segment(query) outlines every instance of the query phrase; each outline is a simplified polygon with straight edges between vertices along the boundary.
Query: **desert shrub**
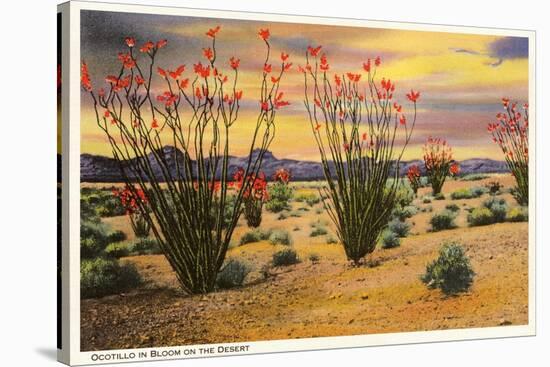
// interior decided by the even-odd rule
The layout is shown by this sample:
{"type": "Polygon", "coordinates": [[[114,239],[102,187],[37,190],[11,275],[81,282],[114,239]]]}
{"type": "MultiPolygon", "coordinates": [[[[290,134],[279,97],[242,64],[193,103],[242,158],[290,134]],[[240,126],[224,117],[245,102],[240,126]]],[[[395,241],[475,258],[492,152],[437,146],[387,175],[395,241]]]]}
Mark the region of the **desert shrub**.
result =
{"type": "Polygon", "coordinates": [[[495,197],[496,196],[492,196],[483,202],[483,207],[488,208],[491,212],[493,216],[495,222],[503,222],[506,220],[506,216],[508,209],[508,205],[504,199],[495,197]]]}
{"type": "Polygon", "coordinates": [[[461,209],[460,208],[457,204],[452,203],[454,204],[447,204],[445,207],[445,209],[450,211],[453,212],[457,212],[461,209]]]}
{"type": "Polygon", "coordinates": [[[430,205],[428,206],[426,206],[420,209],[422,213],[423,212],[431,212],[433,211],[433,207],[430,205]]]}
{"type": "Polygon", "coordinates": [[[329,244],[334,244],[338,243],[338,241],[336,237],[332,235],[329,234],[326,238],[326,243],[329,244]]]}
{"type": "Polygon", "coordinates": [[[296,252],[293,248],[288,248],[277,252],[273,254],[272,262],[273,266],[286,266],[296,264],[300,262],[296,252]]]}
{"type": "Polygon", "coordinates": [[[493,195],[497,195],[499,193],[503,186],[499,181],[493,180],[495,181],[491,181],[486,184],[485,183],[485,188],[488,190],[489,194],[493,195]]]}
{"type": "Polygon", "coordinates": [[[162,251],[157,240],[150,238],[138,238],[132,245],[130,249],[132,255],[140,255],[161,254],[162,251]]]}
{"type": "Polygon", "coordinates": [[[251,231],[247,232],[241,237],[240,241],[240,245],[248,244],[249,243],[258,242],[264,240],[268,240],[271,234],[271,231],[267,231],[258,228],[251,231]]]}
{"type": "Polygon", "coordinates": [[[131,245],[127,243],[121,242],[117,242],[119,243],[112,243],[108,245],[105,249],[105,253],[109,256],[111,257],[118,258],[129,256],[131,251],[131,245]]]}
{"type": "Polygon", "coordinates": [[[395,206],[405,207],[411,204],[415,197],[415,194],[413,190],[410,186],[409,184],[405,184],[404,182],[401,182],[398,187],[395,193],[395,206]]]}
{"type": "Polygon", "coordinates": [[[423,196],[422,202],[425,204],[431,203],[432,201],[432,197],[430,196],[425,196],[424,198],[423,196]]]}
{"type": "Polygon", "coordinates": [[[98,258],[91,260],[84,260],[81,264],[80,276],[81,298],[85,298],[100,297],[106,295],[120,293],[136,287],[141,283],[141,278],[135,267],[131,264],[121,264],[115,259],[98,258]]]}
{"type": "Polygon", "coordinates": [[[292,238],[289,232],[285,230],[277,229],[272,231],[269,237],[269,241],[272,245],[276,245],[278,244],[288,246],[292,244],[292,238]]]}
{"type": "Polygon", "coordinates": [[[113,196],[111,190],[103,190],[91,188],[83,188],[81,191],[81,206],[88,215],[92,213],[97,216],[102,217],[107,217],[124,215],[126,211],[119,200],[113,196]]]}
{"type": "Polygon", "coordinates": [[[286,209],[290,209],[289,202],[293,195],[293,189],[290,185],[278,182],[268,187],[269,199],[266,204],[266,210],[276,213],[286,209]]]}
{"type": "Polygon", "coordinates": [[[474,187],[470,188],[465,188],[457,190],[451,193],[451,199],[455,200],[464,199],[468,199],[477,198],[481,196],[488,191],[487,190],[487,189],[483,187],[474,187]]]}
{"type": "Polygon", "coordinates": [[[314,264],[318,263],[320,260],[320,256],[318,254],[314,253],[313,253],[311,254],[310,254],[308,258],[310,262],[311,261],[314,264]]]}
{"type": "Polygon", "coordinates": [[[411,226],[408,222],[401,221],[398,219],[394,219],[388,223],[388,229],[399,237],[406,237],[409,233],[411,226]]]}
{"type": "Polygon", "coordinates": [[[468,290],[472,283],[475,274],[471,266],[470,262],[463,249],[459,244],[453,243],[443,245],[440,250],[438,258],[426,266],[426,272],[421,279],[430,288],[440,288],[446,294],[454,294],[468,290]]]}
{"type": "Polygon", "coordinates": [[[474,208],[468,215],[467,219],[468,223],[472,226],[477,226],[488,225],[494,223],[495,221],[493,214],[488,208],[484,207],[474,208]]]}
{"type": "Polygon", "coordinates": [[[467,174],[461,177],[462,182],[463,181],[476,181],[485,179],[490,177],[489,175],[483,174],[467,174]]]}
{"type": "Polygon", "coordinates": [[[117,230],[116,230],[108,234],[108,242],[111,243],[116,242],[120,242],[126,240],[127,236],[126,235],[123,231],[117,230]]]}
{"type": "Polygon", "coordinates": [[[319,203],[321,200],[319,196],[315,194],[311,193],[301,193],[303,194],[296,195],[294,200],[297,202],[306,202],[309,206],[313,206],[319,203]]]}
{"type": "Polygon", "coordinates": [[[381,247],[385,249],[393,248],[396,247],[400,246],[400,237],[395,233],[389,230],[386,230],[382,232],[381,237],[381,247]]]}
{"type": "Polygon", "coordinates": [[[455,228],[456,226],[454,222],[456,215],[454,212],[448,210],[444,210],[438,213],[437,213],[430,218],[430,223],[434,232],[449,229],[455,228]]]}
{"type": "Polygon", "coordinates": [[[291,211],[290,213],[290,217],[301,217],[302,215],[303,214],[299,211],[295,210],[296,211],[291,211]]]}
{"type": "Polygon", "coordinates": [[[445,195],[442,193],[440,192],[434,195],[434,200],[445,200],[445,195]]]}
{"type": "Polygon", "coordinates": [[[417,207],[412,205],[409,205],[404,207],[398,206],[393,210],[392,215],[402,221],[415,215],[418,211],[417,207]]]}
{"type": "Polygon", "coordinates": [[[251,267],[247,263],[240,261],[236,259],[230,259],[221,269],[217,275],[216,282],[217,287],[221,289],[228,289],[236,287],[242,286],[247,276],[251,271],[251,267]]]}
{"type": "Polygon", "coordinates": [[[523,207],[514,207],[508,211],[506,218],[507,221],[512,222],[523,222],[528,221],[528,212],[527,208],[523,207]]]}
{"type": "Polygon", "coordinates": [[[289,217],[289,213],[287,212],[282,212],[278,215],[277,220],[284,220],[288,218],[289,217]]]}
{"type": "Polygon", "coordinates": [[[107,226],[101,223],[87,222],[81,222],[80,235],[81,259],[92,258],[99,256],[111,241],[107,226]]]}
{"type": "Polygon", "coordinates": [[[322,226],[315,226],[310,233],[310,237],[315,237],[325,235],[329,232],[322,226]]]}

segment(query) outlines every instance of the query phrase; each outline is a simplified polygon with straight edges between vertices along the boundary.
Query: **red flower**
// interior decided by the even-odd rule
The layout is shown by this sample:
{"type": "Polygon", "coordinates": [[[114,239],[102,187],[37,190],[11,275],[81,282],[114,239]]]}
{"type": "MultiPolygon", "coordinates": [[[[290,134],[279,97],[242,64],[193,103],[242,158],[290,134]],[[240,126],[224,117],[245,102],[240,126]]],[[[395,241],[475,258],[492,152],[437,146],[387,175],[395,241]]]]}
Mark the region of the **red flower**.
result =
{"type": "Polygon", "coordinates": [[[282,101],[283,96],[283,92],[280,92],[275,99],[275,108],[278,109],[278,108],[290,105],[290,102],[286,101],[282,101]]]}
{"type": "Polygon", "coordinates": [[[153,118],[151,125],[151,128],[158,128],[159,126],[157,121],[156,118],[153,118]]]}
{"type": "Polygon", "coordinates": [[[269,105],[267,101],[260,101],[261,110],[264,111],[268,111],[269,109],[269,105]]]}
{"type": "Polygon", "coordinates": [[[131,56],[129,53],[119,53],[118,55],[118,59],[122,62],[124,67],[130,69],[134,67],[135,65],[135,61],[131,56]]]}
{"type": "Polygon", "coordinates": [[[92,89],[91,79],[90,78],[88,69],[87,64],[83,61],[81,65],[81,84],[83,88],[87,91],[91,91],[92,89]]]}
{"type": "Polygon", "coordinates": [[[159,40],[156,45],[156,48],[159,49],[165,47],[167,44],[167,40],[165,39],[161,40],[159,40]]]}
{"type": "Polygon", "coordinates": [[[104,113],[104,117],[108,118],[109,116],[110,118],[110,112],[109,110],[105,110],[104,113]]]}
{"type": "Polygon", "coordinates": [[[317,131],[319,131],[322,126],[321,124],[317,123],[316,122],[315,129],[317,131]]]}
{"type": "Polygon", "coordinates": [[[270,64],[264,64],[264,69],[263,67],[264,73],[270,73],[272,70],[272,65],[270,64]]]}
{"type": "Polygon", "coordinates": [[[201,91],[199,87],[196,87],[195,91],[195,95],[200,101],[202,98],[202,96],[201,91]]]}
{"type": "Polygon", "coordinates": [[[346,74],[349,80],[353,82],[358,82],[360,80],[361,76],[361,74],[356,74],[349,72],[346,74]]]}
{"type": "Polygon", "coordinates": [[[291,176],[290,171],[287,170],[283,168],[282,168],[275,171],[273,178],[275,181],[279,181],[285,184],[287,184],[290,180],[291,176]]]}
{"type": "Polygon", "coordinates": [[[214,28],[209,29],[207,33],[206,31],[206,34],[208,37],[215,38],[217,33],[218,33],[221,27],[219,25],[214,28]]]}
{"type": "Polygon", "coordinates": [[[159,67],[157,67],[157,71],[158,73],[161,77],[166,78],[167,74],[167,73],[163,68],[159,67]]]}
{"type": "Polygon", "coordinates": [[[276,83],[278,82],[280,78],[277,78],[273,76],[271,78],[272,83],[276,83]]]}
{"type": "Polygon", "coordinates": [[[318,46],[314,48],[310,46],[309,45],[307,49],[311,56],[316,57],[321,49],[323,47],[319,45],[320,46],[318,46]]]}
{"type": "Polygon", "coordinates": [[[140,48],[140,52],[146,53],[150,51],[151,51],[154,46],[153,42],[149,41],[148,41],[140,48]]]}
{"type": "Polygon", "coordinates": [[[209,66],[205,67],[199,62],[199,63],[194,65],[194,72],[200,75],[201,77],[206,78],[210,75],[210,68],[209,66]]]}
{"type": "Polygon", "coordinates": [[[174,79],[178,79],[185,70],[185,65],[181,65],[174,71],[169,71],[169,75],[174,79]]]}
{"type": "Polygon", "coordinates": [[[259,37],[265,41],[267,41],[269,39],[270,35],[269,29],[260,29],[258,33],[259,37]]]}
{"type": "Polygon", "coordinates": [[[242,90],[240,91],[236,91],[234,95],[235,100],[240,100],[242,97],[242,92],[243,94],[242,90]]]}
{"type": "Polygon", "coordinates": [[[145,80],[141,76],[137,75],[135,77],[136,84],[140,85],[144,84],[145,80]]]}
{"type": "Polygon", "coordinates": [[[397,104],[398,103],[394,102],[393,106],[397,113],[398,112],[402,112],[402,106],[397,104]]]}
{"type": "Polygon", "coordinates": [[[239,67],[240,63],[240,59],[236,59],[235,57],[231,57],[230,60],[230,65],[232,69],[237,70],[239,67]]]}
{"type": "Polygon", "coordinates": [[[508,107],[510,100],[507,98],[502,98],[502,103],[504,107],[508,107]]]}
{"type": "Polygon", "coordinates": [[[284,64],[284,68],[283,66],[284,71],[286,71],[290,70],[291,66],[292,68],[293,63],[288,63],[284,64]]]}
{"type": "Polygon", "coordinates": [[[328,71],[329,69],[329,65],[325,54],[322,54],[321,58],[320,59],[320,69],[323,71],[328,71]]]}
{"type": "Polygon", "coordinates": [[[207,49],[203,49],[203,53],[204,57],[210,61],[212,61],[214,57],[214,54],[211,48],[205,48],[207,49]]]}
{"type": "Polygon", "coordinates": [[[449,172],[454,176],[458,175],[460,171],[460,167],[458,163],[454,162],[454,164],[453,162],[449,168],[449,172]]]}
{"type": "Polygon", "coordinates": [[[282,62],[286,62],[287,58],[288,59],[289,56],[290,55],[284,52],[281,52],[281,57],[280,55],[282,62]]]}
{"type": "Polygon", "coordinates": [[[367,73],[371,71],[371,61],[369,58],[366,63],[363,63],[363,68],[367,73]]]}
{"type": "Polygon", "coordinates": [[[126,37],[125,40],[125,42],[129,48],[133,48],[135,45],[135,38],[131,37],[126,37]]]}
{"type": "Polygon", "coordinates": [[[362,134],[362,140],[365,141],[366,141],[368,136],[366,132],[362,134]]]}
{"type": "Polygon", "coordinates": [[[376,56],[375,62],[375,66],[380,66],[381,62],[381,59],[379,55],[377,58],[376,56]]]}
{"type": "Polygon", "coordinates": [[[403,115],[401,115],[399,121],[401,125],[405,125],[406,123],[406,117],[403,115]]]}
{"type": "Polygon", "coordinates": [[[415,91],[411,89],[410,93],[407,93],[407,98],[414,103],[416,103],[420,96],[420,92],[415,92],[415,91]]]}
{"type": "Polygon", "coordinates": [[[350,149],[350,145],[348,143],[344,143],[343,146],[344,149],[347,153],[350,149]]]}

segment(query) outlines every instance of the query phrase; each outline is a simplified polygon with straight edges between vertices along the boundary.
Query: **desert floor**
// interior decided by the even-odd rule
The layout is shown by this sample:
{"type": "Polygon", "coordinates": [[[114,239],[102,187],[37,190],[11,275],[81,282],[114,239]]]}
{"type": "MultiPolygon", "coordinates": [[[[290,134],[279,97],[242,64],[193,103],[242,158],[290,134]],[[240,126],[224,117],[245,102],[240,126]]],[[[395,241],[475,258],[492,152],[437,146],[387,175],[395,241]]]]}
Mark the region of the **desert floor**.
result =
{"type": "MultiPolygon", "coordinates": [[[[407,220],[413,225],[410,235],[402,240],[400,248],[376,249],[365,266],[351,267],[340,244],[326,244],[326,236],[310,237],[312,223],[322,221],[330,229],[332,225],[319,203],[309,208],[306,203],[292,202],[293,209],[304,208],[301,216],[278,220],[278,214],[264,212],[261,228],[283,228],[291,232],[296,250],[302,260],[300,264],[272,269],[267,279],[260,274],[260,268],[270,262],[272,254],[285,246],[274,246],[265,241],[233,247],[227,255],[247,260],[254,268],[243,287],[204,295],[186,296],[180,292],[175,275],[162,255],[133,256],[121,259],[135,264],[146,282],[141,288],[128,293],[81,301],[81,349],[85,351],[111,349],[313,337],[528,324],[528,223],[504,223],[469,228],[466,221],[466,208],[479,206],[488,195],[477,199],[457,200],[435,200],[426,204],[416,198],[413,204],[420,208],[432,206],[434,212],[420,212],[407,220]],[[473,285],[469,292],[454,296],[446,296],[438,290],[429,290],[419,279],[427,264],[435,258],[441,245],[449,241],[456,241],[463,245],[476,273],[473,285]],[[461,206],[456,229],[430,233],[429,218],[451,202],[461,206]],[[307,259],[313,252],[321,257],[317,264],[307,259]]],[[[480,181],[446,181],[443,191],[446,195],[462,187],[480,186],[496,178],[509,189],[514,180],[505,174],[480,181]]],[[[115,229],[123,230],[131,240],[133,235],[126,216],[103,219],[115,229]]],[[[244,223],[236,229],[236,239],[249,230],[244,223]]],[[[509,205],[516,205],[510,194],[502,194],[509,205]]],[[[297,192],[316,191],[305,183],[297,192]]],[[[419,198],[428,193],[429,189],[420,189],[419,198]]]]}

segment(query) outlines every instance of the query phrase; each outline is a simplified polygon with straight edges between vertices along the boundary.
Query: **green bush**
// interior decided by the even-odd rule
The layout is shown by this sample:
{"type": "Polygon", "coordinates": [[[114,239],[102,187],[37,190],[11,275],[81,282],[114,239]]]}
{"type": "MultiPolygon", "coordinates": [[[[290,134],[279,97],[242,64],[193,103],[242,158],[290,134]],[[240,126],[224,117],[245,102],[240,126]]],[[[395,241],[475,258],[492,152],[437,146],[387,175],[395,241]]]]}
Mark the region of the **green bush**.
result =
{"type": "Polygon", "coordinates": [[[236,287],[242,286],[247,276],[251,271],[251,267],[247,263],[240,261],[236,259],[230,259],[221,269],[217,275],[216,282],[217,287],[221,289],[228,289],[236,287]]]}
{"type": "Polygon", "coordinates": [[[287,212],[282,212],[278,215],[277,220],[284,220],[288,218],[289,217],[289,213],[287,212]]]}
{"type": "Polygon", "coordinates": [[[241,237],[240,241],[240,245],[248,244],[249,243],[258,242],[264,240],[268,240],[271,234],[271,231],[267,231],[257,228],[253,230],[248,232],[247,232],[241,237]]]}
{"type": "Polygon", "coordinates": [[[277,229],[272,231],[269,237],[269,240],[272,245],[276,245],[279,244],[288,246],[292,244],[292,238],[289,232],[285,230],[284,230],[277,229]]]}
{"type": "Polygon", "coordinates": [[[315,237],[325,235],[329,232],[324,227],[320,226],[317,226],[313,228],[310,234],[310,237],[315,237]]]}
{"type": "Polygon", "coordinates": [[[467,219],[468,223],[472,226],[477,226],[488,225],[494,223],[495,219],[492,212],[488,208],[484,207],[479,207],[481,208],[476,208],[471,211],[468,215],[467,219]]]}
{"type": "Polygon", "coordinates": [[[84,260],[81,262],[80,275],[81,298],[86,298],[99,297],[107,295],[120,293],[136,287],[141,283],[141,278],[135,267],[131,264],[121,264],[115,259],[97,258],[92,260],[84,260]]]}
{"type": "Polygon", "coordinates": [[[477,198],[481,196],[487,192],[488,191],[486,188],[482,187],[473,187],[471,188],[465,188],[457,190],[452,193],[451,194],[451,199],[455,200],[464,199],[468,199],[477,198]]]}
{"type": "Polygon", "coordinates": [[[527,208],[523,207],[515,207],[511,209],[510,209],[508,213],[507,212],[506,220],[510,222],[523,222],[528,221],[528,212],[527,208]]]}
{"type": "Polygon", "coordinates": [[[289,201],[290,201],[293,195],[293,188],[286,184],[279,182],[272,185],[268,186],[269,200],[266,204],[266,210],[272,212],[277,213],[281,211],[290,209],[289,201]]]}
{"type": "Polygon", "coordinates": [[[484,207],[490,210],[493,216],[495,222],[505,222],[508,209],[508,205],[504,199],[495,197],[496,196],[492,196],[483,202],[483,207],[484,207]]]}
{"type": "Polygon", "coordinates": [[[428,196],[426,196],[422,198],[422,202],[425,204],[431,203],[432,201],[432,197],[428,196]]]}
{"type": "Polygon", "coordinates": [[[457,215],[453,212],[448,210],[444,210],[438,213],[437,213],[430,218],[430,223],[434,232],[448,229],[452,229],[456,227],[454,221],[457,215]]]}
{"type": "Polygon", "coordinates": [[[296,264],[300,262],[300,261],[295,250],[291,248],[288,248],[277,252],[273,254],[272,262],[273,266],[286,266],[296,264]]]}
{"type": "Polygon", "coordinates": [[[388,229],[399,237],[406,237],[409,233],[411,226],[408,222],[401,221],[398,219],[394,219],[388,223],[388,229]]]}
{"type": "Polygon", "coordinates": [[[129,256],[131,252],[131,245],[127,243],[121,242],[117,243],[112,243],[108,245],[105,249],[105,253],[109,256],[111,257],[118,258],[129,256]]]}
{"type": "Polygon", "coordinates": [[[334,244],[338,243],[338,239],[334,236],[332,235],[328,235],[326,238],[326,243],[329,244],[334,244]]]}
{"type": "Polygon", "coordinates": [[[463,249],[459,244],[453,243],[443,245],[440,250],[438,258],[428,265],[426,269],[426,273],[420,279],[430,288],[440,288],[446,294],[454,294],[466,291],[470,288],[475,274],[471,266],[470,262],[463,249]]]}
{"type": "Polygon", "coordinates": [[[450,211],[453,212],[457,212],[461,209],[460,208],[457,204],[452,203],[454,204],[449,204],[445,206],[445,209],[450,211]]]}
{"type": "Polygon", "coordinates": [[[381,237],[381,246],[383,249],[387,249],[396,247],[400,246],[400,241],[401,243],[400,237],[395,233],[389,230],[387,230],[382,232],[381,237]]]}
{"type": "Polygon", "coordinates": [[[434,200],[445,200],[445,195],[442,193],[441,192],[437,193],[434,197],[434,200]]]}
{"type": "Polygon", "coordinates": [[[398,189],[396,190],[395,197],[395,204],[396,206],[405,207],[411,204],[413,201],[415,197],[414,191],[412,189],[409,184],[404,181],[402,181],[399,185],[398,189]]]}
{"type": "Polygon", "coordinates": [[[308,259],[314,264],[318,263],[320,260],[320,256],[318,254],[314,253],[313,253],[309,255],[308,259]]]}
{"type": "Polygon", "coordinates": [[[110,233],[109,233],[108,237],[108,241],[109,243],[120,242],[126,240],[127,237],[125,233],[119,230],[117,230],[110,233]]]}
{"type": "Polygon", "coordinates": [[[301,193],[303,194],[296,195],[294,200],[297,202],[306,202],[309,206],[313,206],[319,203],[321,200],[319,196],[315,194],[311,193],[301,193]]]}
{"type": "Polygon", "coordinates": [[[476,181],[485,179],[490,177],[489,175],[483,174],[468,174],[461,177],[462,182],[463,181],[476,181]]]}
{"type": "Polygon", "coordinates": [[[132,255],[145,255],[158,254],[162,254],[162,251],[158,242],[156,239],[148,238],[139,238],[132,244],[130,249],[132,255]]]}
{"type": "Polygon", "coordinates": [[[107,226],[101,223],[87,222],[81,222],[80,235],[81,258],[85,259],[100,256],[107,246],[111,241],[107,226]]]}
{"type": "Polygon", "coordinates": [[[478,197],[482,196],[484,194],[488,193],[489,191],[487,188],[479,186],[474,186],[476,187],[472,187],[470,190],[472,193],[473,197],[477,198],[478,197]]]}
{"type": "Polygon", "coordinates": [[[409,205],[404,207],[398,206],[393,210],[392,215],[402,221],[404,221],[408,218],[410,218],[415,215],[418,211],[417,207],[412,205],[409,205]]]}

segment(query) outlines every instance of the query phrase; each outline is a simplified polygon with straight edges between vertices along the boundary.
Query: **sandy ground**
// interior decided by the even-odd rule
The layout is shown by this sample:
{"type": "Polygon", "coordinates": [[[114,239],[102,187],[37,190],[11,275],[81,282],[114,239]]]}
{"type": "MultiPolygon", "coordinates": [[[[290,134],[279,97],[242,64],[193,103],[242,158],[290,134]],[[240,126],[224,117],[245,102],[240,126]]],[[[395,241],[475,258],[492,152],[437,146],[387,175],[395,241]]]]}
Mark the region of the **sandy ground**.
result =
{"type": "MultiPolygon", "coordinates": [[[[331,226],[319,203],[311,208],[304,203],[293,202],[293,210],[306,207],[310,211],[300,211],[303,216],[277,220],[278,214],[265,213],[261,228],[285,228],[292,234],[295,248],[302,260],[298,265],[270,269],[271,275],[266,279],[260,275],[260,269],[271,260],[272,254],[285,246],[273,246],[266,241],[233,247],[227,255],[247,260],[255,269],[248,277],[245,287],[200,296],[186,296],[180,292],[173,272],[162,255],[128,257],[122,260],[134,263],[146,282],[140,289],[124,294],[81,301],[81,347],[83,351],[110,349],[329,336],[527,324],[528,318],[528,223],[507,223],[467,228],[465,208],[478,206],[488,195],[478,199],[460,200],[435,200],[425,205],[420,198],[413,203],[421,208],[431,206],[435,213],[453,201],[461,207],[456,229],[433,233],[429,232],[429,219],[433,213],[421,212],[408,220],[413,226],[410,237],[404,238],[400,247],[387,250],[377,249],[370,257],[368,266],[352,267],[346,259],[341,244],[326,244],[326,236],[309,237],[312,222],[326,222],[330,232],[331,226]],[[429,290],[419,279],[427,264],[436,257],[441,244],[450,241],[457,241],[463,245],[476,273],[474,284],[468,293],[447,297],[438,290],[429,290]],[[312,252],[320,256],[320,261],[314,264],[307,259],[312,252]]],[[[461,187],[481,186],[489,180],[471,182],[448,181],[444,188],[445,195],[461,187]]],[[[131,231],[125,217],[116,217],[105,220],[115,229],[121,229],[130,235],[131,231]]],[[[510,176],[497,176],[507,189],[514,183],[510,176]]],[[[236,229],[236,240],[248,230],[244,224],[236,229]]],[[[510,205],[514,205],[513,197],[502,195],[510,205]]],[[[314,190],[303,186],[301,192],[314,190]]],[[[421,189],[419,198],[428,190],[421,189]]]]}

